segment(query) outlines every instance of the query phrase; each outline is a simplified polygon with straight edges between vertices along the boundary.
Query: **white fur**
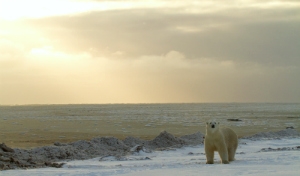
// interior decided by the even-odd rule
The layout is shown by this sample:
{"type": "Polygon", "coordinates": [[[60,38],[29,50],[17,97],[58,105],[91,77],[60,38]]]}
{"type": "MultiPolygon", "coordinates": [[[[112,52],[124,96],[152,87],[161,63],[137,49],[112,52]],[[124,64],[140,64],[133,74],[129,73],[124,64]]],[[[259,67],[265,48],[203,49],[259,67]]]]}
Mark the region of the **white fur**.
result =
{"type": "Polygon", "coordinates": [[[238,139],[236,134],[232,129],[224,127],[222,128],[221,129],[220,124],[221,123],[212,121],[206,123],[206,134],[204,144],[205,142],[205,151],[207,160],[206,164],[213,164],[214,162],[214,151],[218,151],[219,155],[220,155],[221,161],[224,164],[229,164],[229,161],[233,161],[237,147],[238,143],[238,139]]]}

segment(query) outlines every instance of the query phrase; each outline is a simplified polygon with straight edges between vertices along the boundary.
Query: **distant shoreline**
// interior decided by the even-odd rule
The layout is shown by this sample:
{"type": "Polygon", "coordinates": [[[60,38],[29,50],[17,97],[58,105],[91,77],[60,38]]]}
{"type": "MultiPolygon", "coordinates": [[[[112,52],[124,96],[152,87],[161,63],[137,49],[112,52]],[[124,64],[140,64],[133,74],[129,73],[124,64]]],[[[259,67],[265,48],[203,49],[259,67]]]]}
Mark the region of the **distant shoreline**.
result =
{"type": "Polygon", "coordinates": [[[70,142],[78,140],[88,140],[100,136],[112,136],[121,139],[131,136],[149,140],[156,136],[163,131],[168,131],[176,136],[180,136],[200,132],[205,133],[205,122],[212,119],[219,121],[222,125],[227,126],[235,130],[240,137],[261,132],[282,130],[288,127],[294,127],[297,131],[300,127],[300,104],[256,103],[191,103],[187,104],[106,104],[48,105],[0,106],[0,142],[4,142],[8,145],[13,147],[28,148],[52,144],[57,141],[60,142],[70,142]],[[227,119],[239,119],[236,121],[230,121],[227,119]]]}

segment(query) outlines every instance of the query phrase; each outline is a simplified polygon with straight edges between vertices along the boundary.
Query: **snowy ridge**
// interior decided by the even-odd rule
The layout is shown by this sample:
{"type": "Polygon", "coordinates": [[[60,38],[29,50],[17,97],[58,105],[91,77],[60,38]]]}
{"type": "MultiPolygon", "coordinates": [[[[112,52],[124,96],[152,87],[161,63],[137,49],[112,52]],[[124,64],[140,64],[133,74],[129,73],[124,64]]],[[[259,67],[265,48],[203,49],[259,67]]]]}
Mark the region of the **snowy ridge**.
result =
{"type": "MultiPolygon", "coordinates": [[[[16,169],[12,170],[0,171],[1,175],[59,175],[99,175],[103,176],[114,175],[144,175],[142,176],[152,175],[216,175],[220,174],[225,175],[298,175],[300,171],[299,165],[300,161],[299,149],[300,141],[299,133],[295,130],[291,129],[269,133],[261,133],[240,139],[239,146],[236,155],[236,160],[227,165],[220,164],[220,159],[216,152],[215,157],[215,164],[211,165],[205,165],[206,160],[203,143],[203,134],[199,133],[178,138],[166,132],[163,132],[153,140],[147,141],[129,137],[123,141],[108,137],[104,138],[95,138],[90,141],[79,141],[67,144],[61,144],[57,143],[58,146],[50,146],[58,149],[74,145],[81,154],[78,153],[80,157],[86,157],[84,151],[85,150],[98,145],[104,149],[107,145],[110,152],[87,160],[74,160],[68,159],[59,161],[64,163],[61,168],[56,168],[50,167],[37,169],[21,170],[16,169]],[[189,140],[194,140],[199,138],[198,145],[189,144],[189,140]],[[166,140],[160,144],[161,140],[166,140]],[[126,147],[126,152],[122,151],[126,147]],[[123,152],[118,153],[119,150],[123,152]]],[[[39,149],[32,149],[30,154],[32,154],[39,149]]],[[[14,149],[15,153],[20,149],[14,149]]],[[[1,152],[2,154],[11,152],[1,152]]]]}
{"type": "Polygon", "coordinates": [[[142,151],[119,157],[114,156],[100,157],[87,160],[83,160],[67,161],[62,168],[47,168],[23,170],[12,170],[2,171],[0,175],[9,176],[30,176],[41,175],[46,176],[59,175],[66,176],[73,175],[100,176],[121,175],[132,176],[172,175],[185,175],[189,176],[204,175],[262,175],[275,175],[279,176],[284,175],[294,176],[299,175],[299,170],[300,158],[299,151],[277,151],[261,152],[262,148],[276,147],[281,148],[299,145],[300,141],[300,138],[285,138],[278,140],[260,140],[256,141],[245,139],[241,139],[241,144],[238,149],[236,156],[236,160],[227,165],[220,164],[220,159],[216,153],[215,164],[211,165],[205,165],[206,160],[203,152],[205,146],[201,145],[179,148],[166,151],[155,151],[148,153],[142,151]]]}

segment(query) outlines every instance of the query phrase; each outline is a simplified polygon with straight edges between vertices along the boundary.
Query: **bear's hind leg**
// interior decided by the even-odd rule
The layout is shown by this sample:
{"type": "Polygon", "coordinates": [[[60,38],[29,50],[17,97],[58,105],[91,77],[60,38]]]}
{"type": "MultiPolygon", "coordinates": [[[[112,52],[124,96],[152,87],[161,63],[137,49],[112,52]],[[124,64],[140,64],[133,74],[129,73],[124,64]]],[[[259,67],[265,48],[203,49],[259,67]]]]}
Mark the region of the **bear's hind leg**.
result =
{"type": "Polygon", "coordinates": [[[234,149],[228,149],[228,157],[229,161],[234,161],[235,160],[235,156],[236,150],[234,149]]]}

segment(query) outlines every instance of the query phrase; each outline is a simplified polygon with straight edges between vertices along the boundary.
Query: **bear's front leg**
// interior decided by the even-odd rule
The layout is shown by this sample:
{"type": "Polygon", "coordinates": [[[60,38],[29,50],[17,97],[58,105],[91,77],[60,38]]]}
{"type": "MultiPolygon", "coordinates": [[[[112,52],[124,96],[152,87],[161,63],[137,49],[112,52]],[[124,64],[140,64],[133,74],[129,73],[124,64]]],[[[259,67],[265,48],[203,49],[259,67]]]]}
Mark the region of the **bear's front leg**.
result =
{"type": "Polygon", "coordinates": [[[229,164],[228,157],[228,152],[225,142],[224,144],[219,146],[218,151],[219,155],[221,159],[222,164],[229,164]]]}
{"type": "Polygon", "coordinates": [[[206,164],[214,164],[214,151],[210,149],[208,148],[210,147],[205,146],[206,160],[207,158],[206,164]]]}

